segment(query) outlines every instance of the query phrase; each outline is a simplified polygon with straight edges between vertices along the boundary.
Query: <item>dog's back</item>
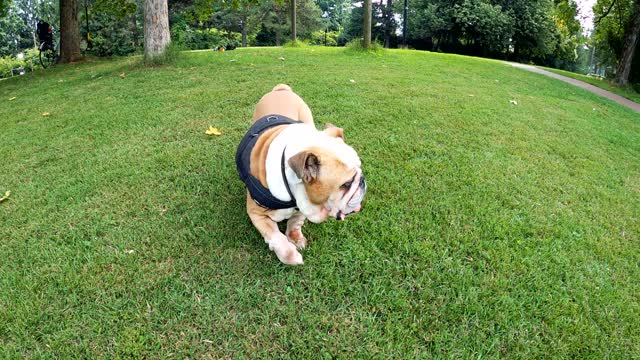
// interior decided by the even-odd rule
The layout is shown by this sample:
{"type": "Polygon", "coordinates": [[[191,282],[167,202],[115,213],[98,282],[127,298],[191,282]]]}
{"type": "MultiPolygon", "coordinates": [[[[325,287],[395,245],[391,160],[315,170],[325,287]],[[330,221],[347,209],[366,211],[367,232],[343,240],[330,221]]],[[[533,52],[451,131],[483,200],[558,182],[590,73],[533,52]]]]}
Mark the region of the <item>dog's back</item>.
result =
{"type": "Polygon", "coordinates": [[[253,122],[265,116],[273,114],[281,115],[292,119],[301,121],[312,126],[314,125],[313,117],[310,109],[300,96],[293,92],[291,88],[285,84],[279,84],[274,87],[272,91],[263,96],[256,106],[253,116],[253,122]]]}

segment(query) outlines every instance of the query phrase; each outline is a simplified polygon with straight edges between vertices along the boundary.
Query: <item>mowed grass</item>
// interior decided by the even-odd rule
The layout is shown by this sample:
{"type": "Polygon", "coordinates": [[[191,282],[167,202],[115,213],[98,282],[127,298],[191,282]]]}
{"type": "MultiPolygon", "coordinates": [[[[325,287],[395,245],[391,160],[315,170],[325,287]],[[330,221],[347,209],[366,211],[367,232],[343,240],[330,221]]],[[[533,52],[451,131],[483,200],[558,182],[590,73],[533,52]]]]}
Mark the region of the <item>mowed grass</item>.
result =
{"type": "Polygon", "coordinates": [[[575,79],[583,81],[595,86],[611,92],[623,97],[624,97],[637,103],[640,103],[640,93],[636,92],[631,86],[625,87],[616,86],[606,79],[601,79],[594,77],[563,70],[544,67],[540,67],[549,71],[575,79]]]}
{"type": "Polygon", "coordinates": [[[188,53],[174,66],[141,68],[133,58],[71,65],[0,82],[0,193],[10,189],[11,197],[0,206],[0,357],[111,357],[182,358],[281,357],[302,358],[464,358],[495,357],[636,358],[640,356],[640,119],[634,112],[568,84],[493,61],[413,51],[388,51],[381,55],[365,55],[327,48],[267,49],[188,53]],[[369,188],[363,211],[343,221],[304,225],[309,244],[302,267],[286,267],[271,253],[245,214],[245,190],[235,171],[234,154],[258,99],[277,83],[288,83],[309,103],[319,127],[328,121],[343,127],[347,140],[361,154],[369,188]],[[210,124],[223,131],[218,138],[203,134],[210,124]]]}

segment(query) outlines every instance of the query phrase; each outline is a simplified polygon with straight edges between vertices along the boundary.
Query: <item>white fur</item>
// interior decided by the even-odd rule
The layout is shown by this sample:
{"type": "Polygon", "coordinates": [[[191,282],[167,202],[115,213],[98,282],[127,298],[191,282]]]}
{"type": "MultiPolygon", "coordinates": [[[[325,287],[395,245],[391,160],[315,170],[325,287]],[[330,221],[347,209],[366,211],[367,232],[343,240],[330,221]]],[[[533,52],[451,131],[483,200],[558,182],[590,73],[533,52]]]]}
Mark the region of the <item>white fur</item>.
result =
{"type": "MultiPolygon", "coordinates": [[[[331,151],[349,168],[357,168],[357,173],[361,175],[361,162],[355,150],[339,139],[317,130],[314,126],[303,124],[293,124],[286,127],[272,142],[268,150],[266,160],[266,179],[268,187],[272,194],[280,200],[285,201],[291,200],[282,178],[281,167],[282,152],[286,149],[285,158],[285,173],[291,190],[296,199],[297,205],[301,212],[311,221],[315,223],[324,221],[328,215],[335,216],[337,212],[345,206],[347,199],[344,204],[338,199],[330,199],[325,206],[327,210],[323,210],[323,206],[314,205],[309,200],[302,182],[288,164],[288,160],[295,155],[312,147],[319,147],[331,151]]],[[[292,209],[285,209],[276,214],[276,217],[284,219],[289,218],[293,215],[292,209]]],[[[276,222],[281,220],[272,219],[276,222]]]]}
{"type": "Polygon", "coordinates": [[[299,265],[303,264],[303,259],[301,254],[297,250],[296,246],[290,242],[284,234],[276,232],[273,237],[269,239],[265,239],[269,246],[269,249],[275,253],[281,262],[290,265],[299,265]]]}

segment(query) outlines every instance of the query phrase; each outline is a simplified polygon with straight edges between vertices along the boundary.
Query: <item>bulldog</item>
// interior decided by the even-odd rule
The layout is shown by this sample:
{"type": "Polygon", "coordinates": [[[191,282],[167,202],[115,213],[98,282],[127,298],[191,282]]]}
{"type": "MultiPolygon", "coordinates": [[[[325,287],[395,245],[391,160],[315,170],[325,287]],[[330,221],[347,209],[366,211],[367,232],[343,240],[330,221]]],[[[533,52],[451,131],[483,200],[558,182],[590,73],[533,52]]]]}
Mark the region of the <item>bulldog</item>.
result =
{"type": "Polygon", "coordinates": [[[359,212],[367,187],[361,167],[361,161],[353,148],[346,144],[343,129],[328,123],[323,131],[316,130],[311,111],[307,105],[288,85],[280,84],[275,87],[257,103],[253,116],[253,124],[238,146],[236,154],[236,164],[241,179],[247,187],[246,205],[249,217],[268,245],[282,263],[290,265],[303,265],[303,258],[299,251],[305,248],[307,241],[301,230],[306,219],[318,224],[331,217],[343,221],[347,215],[359,212]],[[277,223],[288,218],[285,235],[279,229],[277,223]]]}

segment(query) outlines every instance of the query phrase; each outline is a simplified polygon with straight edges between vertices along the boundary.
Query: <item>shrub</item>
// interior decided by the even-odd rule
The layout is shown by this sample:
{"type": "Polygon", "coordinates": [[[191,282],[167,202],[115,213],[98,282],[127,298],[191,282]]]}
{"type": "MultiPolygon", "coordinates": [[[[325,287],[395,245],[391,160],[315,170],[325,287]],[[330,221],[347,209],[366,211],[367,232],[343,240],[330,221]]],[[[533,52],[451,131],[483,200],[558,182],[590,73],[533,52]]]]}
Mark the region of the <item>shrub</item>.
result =
{"type": "Polygon", "coordinates": [[[365,49],[363,46],[363,39],[357,38],[350,41],[346,46],[350,51],[359,52],[367,52],[379,54],[385,51],[382,45],[376,41],[372,41],[369,49],[365,49]]]}
{"type": "MultiPolygon", "coordinates": [[[[314,31],[311,35],[310,42],[311,45],[325,45],[325,30],[314,31]]],[[[326,33],[326,46],[337,46],[339,42],[337,42],[339,35],[339,31],[330,31],[326,33]]]]}
{"type": "Polygon", "coordinates": [[[38,53],[38,49],[28,49],[23,52],[24,56],[22,60],[14,56],[10,56],[0,57],[0,78],[4,78],[9,77],[15,75],[22,69],[27,72],[42,68],[39,62],[38,53]]]}
{"type": "Polygon", "coordinates": [[[172,33],[171,36],[173,41],[180,45],[186,50],[197,50],[217,48],[219,46],[227,46],[232,45],[238,47],[241,45],[241,33],[229,32],[215,28],[203,29],[194,29],[185,22],[180,22],[171,29],[172,33]]]}

